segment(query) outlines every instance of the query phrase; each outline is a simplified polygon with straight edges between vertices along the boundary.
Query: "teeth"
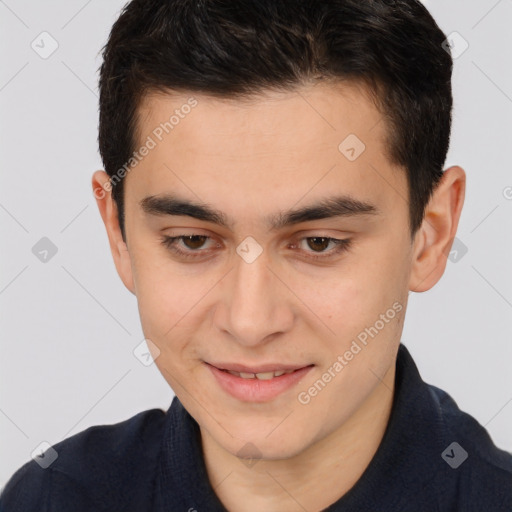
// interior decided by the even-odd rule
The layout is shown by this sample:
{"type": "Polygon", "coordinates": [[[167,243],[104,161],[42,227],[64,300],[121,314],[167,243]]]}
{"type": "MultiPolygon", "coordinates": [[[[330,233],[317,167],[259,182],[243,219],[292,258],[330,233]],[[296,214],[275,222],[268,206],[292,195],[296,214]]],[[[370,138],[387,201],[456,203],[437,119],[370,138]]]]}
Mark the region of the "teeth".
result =
{"type": "Polygon", "coordinates": [[[251,373],[241,373],[233,371],[227,370],[228,373],[235,376],[245,378],[254,378],[255,376],[255,374],[251,373]]]}
{"type": "Polygon", "coordinates": [[[266,372],[264,373],[258,373],[256,374],[256,378],[260,380],[269,380],[273,378],[274,378],[274,372],[266,372]]]}
{"type": "Polygon", "coordinates": [[[259,380],[269,380],[275,377],[278,377],[284,374],[288,374],[293,372],[295,370],[289,370],[285,371],[281,370],[273,372],[269,372],[259,373],[253,374],[255,373],[238,372],[227,370],[227,372],[233,375],[246,379],[252,379],[256,378],[259,380]]]}

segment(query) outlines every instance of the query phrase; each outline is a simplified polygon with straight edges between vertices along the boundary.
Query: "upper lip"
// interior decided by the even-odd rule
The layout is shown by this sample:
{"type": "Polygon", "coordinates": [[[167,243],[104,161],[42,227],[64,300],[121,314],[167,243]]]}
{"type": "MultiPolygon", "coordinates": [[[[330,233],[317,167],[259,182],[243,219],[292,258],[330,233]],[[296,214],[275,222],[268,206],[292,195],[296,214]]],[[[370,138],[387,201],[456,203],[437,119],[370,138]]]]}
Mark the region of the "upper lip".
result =
{"type": "Polygon", "coordinates": [[[303,368],[307,366],[312,366],[312,364],[306,365],[285,365],[278,363],[271,363],[263,364],[256,366],[249,366],[233,363],[225,362],[220,362],[216,363],[206,363],[219,369],[224,370],[232,371],[240,373],[262,373],[280,371],[297,370],[303,368]]]}

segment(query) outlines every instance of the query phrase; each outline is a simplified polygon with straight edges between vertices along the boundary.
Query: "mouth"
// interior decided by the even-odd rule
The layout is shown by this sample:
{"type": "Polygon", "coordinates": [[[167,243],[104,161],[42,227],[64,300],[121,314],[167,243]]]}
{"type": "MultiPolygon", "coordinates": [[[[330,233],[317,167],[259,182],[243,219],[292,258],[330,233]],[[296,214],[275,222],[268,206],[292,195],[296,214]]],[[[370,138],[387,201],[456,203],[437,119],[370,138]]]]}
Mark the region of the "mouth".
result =
{"type": "Polygon", "coordinates": [[[262,402],[269,401],[295,386],[315,365],[311,364],[303,366],[297,365],[284,365],[274,364],[274,370],[268,367],[272,365],[263,365],[256,367],[217,363],[215,365],[205,362],[205,364],[213,374],[217,383],[227,393],[241,401],[252,402],[262,402]]]}
{"type": "Polygon", "coordinates": [[[294,364],[270,363],[261,364],[256,366],[251,366],[234,363],[220,362],[218,363],[205,363],[217,368],[218,369],[224,371],[232,372],[239,375],[241,374],[254,375],[269,373],[278,373],[282,372],[281,375],[285,373],[290,373],[308,366],[313,366],[313,364],[294,364]]]}
{"type": "Polygon", "coordinates": [[[220,369],[223,371],[228,373],[232,375],[246,379],[253,379],[255,378],[261,380],[269,380],[283,375],[292,373],[298,370],[286,370],[288,371],[281,370],[266,372],[255,373],[247,372],[237,372],[230,370],[220,369]]]}

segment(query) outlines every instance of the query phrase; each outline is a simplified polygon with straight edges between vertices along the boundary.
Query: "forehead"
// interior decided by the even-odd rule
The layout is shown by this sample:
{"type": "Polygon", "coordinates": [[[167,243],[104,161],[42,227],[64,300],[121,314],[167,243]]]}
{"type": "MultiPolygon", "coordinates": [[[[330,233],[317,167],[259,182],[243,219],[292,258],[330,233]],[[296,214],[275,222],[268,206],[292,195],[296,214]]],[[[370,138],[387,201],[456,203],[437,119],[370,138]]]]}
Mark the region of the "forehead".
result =
{"type": "Polygon", "coordinates": [[[404,171],[393,166],[387,157],[385,124],[367,89],[356,83],[308,85],[291,91],[269,91],[247,98],[218,98],[198,93],[151,93],[142,100],[138,114],[138,148],[151,139],[153,148],[126,178],[136,184],[138,197],[175,191],[178,186],[186,194],[210,201],[215,193],[224,194],[236,203],[235,193],[239,193],[238,207],[243,207],[249,196],[265,202],[295,203],[307,194],[312,200],[335,190],[362,200],[379,198],[380,203],[396,201],[397,194],[406,197],[406,180],[404,171]]]}
{"type": "Polygon", "coordinates": [[[276,153],[290,149],[306,151],[323,145],[328,147],[348,133],[354,133],[371,143],[381,138],[384,143],[385,129],[381,115],[374,103],[368,88],[358,83],[348,82],[344,83],[319,83],[286,91],[276,91],[266,90],[250,96],[221,98],[203,94],[168,92],[153,92],[145,95],[139,106],[138,127],[139,139],[166,123],[168,130],[164,130],[164,137],[171,131],[175,141],[193,146],[196,151],[203,149],[221,149],[232,141],[243,139],[245,145],[241,148],[235,143],[231,143],[230,152],[233,156],[241,154],[246,158],[254,153],[261,154],[266,150],[276,153]],[[306,147],[302,146],[304,142],[311,143],[306,147]],[[192,102],[196,105],[190,108],[192,102]]]}

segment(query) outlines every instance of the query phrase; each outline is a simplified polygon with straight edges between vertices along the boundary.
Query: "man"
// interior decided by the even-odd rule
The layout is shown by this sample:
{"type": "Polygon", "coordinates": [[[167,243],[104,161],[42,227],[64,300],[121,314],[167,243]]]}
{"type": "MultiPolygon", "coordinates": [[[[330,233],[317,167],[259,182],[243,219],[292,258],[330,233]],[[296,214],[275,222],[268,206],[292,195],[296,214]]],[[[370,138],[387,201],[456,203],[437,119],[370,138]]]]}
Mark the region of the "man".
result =
{"type": "Polygon", "coordinates": [[[422,4],[414,0],[240,0],[134,0],[127,5],[112,29],[101,68],[99,144],[106,171],[95,172],[92,183],[118,273],[126,287],[137,297],[143,331],[159,370],[177,395],[168,411],[148,410],[118,425],[93,427],[54,446],[59,457],[45,470],[32,461],[20,469],[8,483],[1,498],[2,510],[264,511],[512,511],[512,455],[495,447],[484,428],[460,410],[446,393],[423,382],[407,349],[400,342],[409,292],[427,291],[441,279],[464,202],[465,172],[456,166],[443,171],[450,136],[452,59],[442,46],[446,38],[422,4]]]}

